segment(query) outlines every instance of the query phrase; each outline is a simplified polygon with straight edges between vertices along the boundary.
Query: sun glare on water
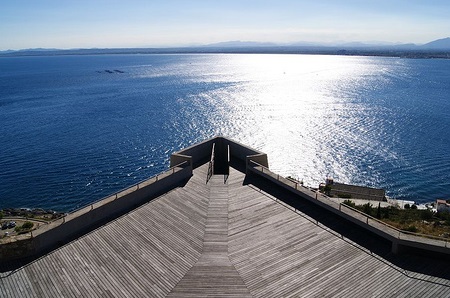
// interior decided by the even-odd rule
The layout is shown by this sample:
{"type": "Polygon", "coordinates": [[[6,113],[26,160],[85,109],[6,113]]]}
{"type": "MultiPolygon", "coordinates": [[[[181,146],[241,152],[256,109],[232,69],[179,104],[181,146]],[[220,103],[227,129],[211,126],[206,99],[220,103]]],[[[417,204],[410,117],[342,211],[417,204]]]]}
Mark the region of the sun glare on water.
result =
{"type": "MultiPolygon", "coordinates": [[[[216,129],[222,134],[259,149],[269,154],[269,164],[274,171],[301,179],[308,185],[315,186],[328,176],[332,176],[343,182],[348,182],[360,173],[353,163],[347,163],[349,149],[355,152],[354,158],[362,158],[367,148],[367,140],[361,137],[360,130],[371,130],[373,134],[378,129],[374,123],[367,123],[363,112],[358,105],[359,94],[356,90],[363,88],[371,78],[368,74],[375,76],[380,71],[361,57],[352,58],[335,56],[283,55],[256,55],[229,56],[225,55],[216,61],[214,68],[209,70],[209,75],[216,72],[218,80],[227,80],[232,85],[199,96],[204,100],[212,101],[220,112],[209,115],[211,122],[217,124],[216,129]],[[223,78],[222,73],[234,75],[223,78]]],[[[377,173],[371,173],[370,179],[376,179],[377,173]]]]}

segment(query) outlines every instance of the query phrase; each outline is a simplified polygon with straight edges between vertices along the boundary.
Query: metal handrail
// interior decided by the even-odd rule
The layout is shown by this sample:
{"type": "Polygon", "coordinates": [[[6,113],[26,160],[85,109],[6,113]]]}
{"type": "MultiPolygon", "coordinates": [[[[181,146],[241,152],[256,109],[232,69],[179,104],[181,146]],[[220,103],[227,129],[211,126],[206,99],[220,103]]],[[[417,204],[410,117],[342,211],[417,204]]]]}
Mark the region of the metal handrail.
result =
{"type": "MultiPolygon", "coordinates": [[[[377,222],[398,233],[397,239],[401,239],[401,234],[416,236],[422,238],[427,238],[431,239],[445,242],[445,246],[446,248],[449,241],[447,238],[431,235],[419,233],[412,232],[399,229],[382,221],[363,212],[359,210],[347,205],[343,203],[339,203],[339,210],[341,213],[341,206],[343,205],[348,208],[366,217],[366,224],[369,224],[368,221],[370,219],[377,222]]],[[[249,160],[249,165],[255,167],[261,167],[261,172],[267,171],[273,173],[266,167],[252,160],[249,160]]],[[[292,187],[280,180],[280,175],[277,175],[277,181],[281,182],[290,187],[292,187]]],[[[321,195],[325,198],[330,199],[329,197],[324,194],[321,195]]],[[[295,188],[297,191],[297,186],[299,183],[295,182],[295,188]]],[[[318,199],[317,192],[316,193],[316,200],[318,199]]],[[[301,185],[305,188],[310,189],[310,188],[301,185]]]]}
{"type": "Polygon", "coordinates": [[[212,147],[211,156],[208,167],[206,182],[207,183],[214,173],[214,168],[215,150],[215,143],[213,143],[212,147]]]}
{"type": "MultiPolygon", "coordinates": [[[[293,179],[289,179],[279,175],[280,174],[276,174],[277,175],[277,181],[281,181],[280,178],[280,177],[290,181],[294,183],[295,185],[295,189],[298,190],[298,186],[305,189],[306,190],[308,190],[315,191],[309,187],[306,186],[300,182],[296,181],[293,179]]],[[[261,172],[264,173],[264,171],[267,171],[274,174],[276,173],[272,172],[269,168],[254,161],[250,159],[248,162],[249,164],[253,164],[253,168],[257,167],[261,167],[261,172]]]]}

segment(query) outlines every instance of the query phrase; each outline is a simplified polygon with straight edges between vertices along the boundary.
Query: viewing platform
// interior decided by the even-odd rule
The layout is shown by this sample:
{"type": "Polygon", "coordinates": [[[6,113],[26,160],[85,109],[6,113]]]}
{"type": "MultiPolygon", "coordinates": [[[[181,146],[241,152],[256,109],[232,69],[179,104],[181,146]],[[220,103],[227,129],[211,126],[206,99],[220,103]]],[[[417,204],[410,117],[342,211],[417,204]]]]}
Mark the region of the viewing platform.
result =
{"type": "Polygon", "coordinates": [[[8,251],[8,245],[20,246],[19,242],[2,245],[0,269],[0,297],[287,297],[450,297],[450,270],[447,243],[439,239],[430,239],[404,234],[354,210],[328,199],[323,195],[270,171],[266,154],[225,138],[217,137],[172,154],[170,170],[103,199],[36,230],[25,241],[26,247],[21,258],[8,251]]]}

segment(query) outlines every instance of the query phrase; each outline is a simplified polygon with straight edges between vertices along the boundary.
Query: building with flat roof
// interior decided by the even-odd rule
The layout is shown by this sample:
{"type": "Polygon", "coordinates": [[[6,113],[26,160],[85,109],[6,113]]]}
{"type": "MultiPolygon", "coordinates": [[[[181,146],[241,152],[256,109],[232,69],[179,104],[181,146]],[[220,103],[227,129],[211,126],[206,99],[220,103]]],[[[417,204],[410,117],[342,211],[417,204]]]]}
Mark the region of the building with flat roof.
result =
{"type": "Polygon", "coordinates": [[[330,196],[334,196],[339,197],[351,199],[369,200],[380,201],[386,201],[386,194],[384,189],[374,188],[371,187],[354,185],[335,182],[332,178],[327,178],[325,184],[321,184],[319,188],[323,190],[328,187],[327,192],[330,196]]]}
{"type": "MultiPolygon", "coordinates": [[[[367,218],[361,218],[362,225],[352,221],[350,212],[334,207],[320,194],[283,178],[269,170],[267,155],[230,140],[218,137],[172,154],[170,170],[92,205],[40,232],[36,230],[29,243],[30,255],[25,259],[5,259],[6,248],[0,266],[0,297],[303,297],[450,297],[450,263],[431,257],[437,253],[416,254],[406,248],[401,255],[393,251],[393,239],[371,231],[378,227],[367,218]],[[77,229],[82,222],[90,222],[90,228],[77,229]],[[55,246],[48,245],[55,238],[55,246]]],[[[407,247],[409,242],[402,238],[396,245],[407,247]]]]}

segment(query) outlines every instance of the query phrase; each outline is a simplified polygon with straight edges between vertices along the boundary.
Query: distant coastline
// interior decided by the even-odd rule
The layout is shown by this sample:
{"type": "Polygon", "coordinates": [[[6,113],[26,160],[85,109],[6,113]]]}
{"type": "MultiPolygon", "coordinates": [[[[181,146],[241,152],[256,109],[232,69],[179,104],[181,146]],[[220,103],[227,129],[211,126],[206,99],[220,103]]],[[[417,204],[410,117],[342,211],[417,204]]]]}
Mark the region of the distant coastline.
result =
{"type": "Polygon", "coordinates": [[[32,49],[13,51],[0,51],[0,57],[37,56],[81,55],[134,54],[298,54],[321,55],[361,56],[370,56],[391,57],[421,59],[450,59],[450,50],[444,49],[406,49],[391,47],[349,47],[345,48],[339,47],[313,46],[230,46],[226,47],[214,46],[201,46],[198,47],[160,48],[111,48],[79,49],[32,49]]]}

